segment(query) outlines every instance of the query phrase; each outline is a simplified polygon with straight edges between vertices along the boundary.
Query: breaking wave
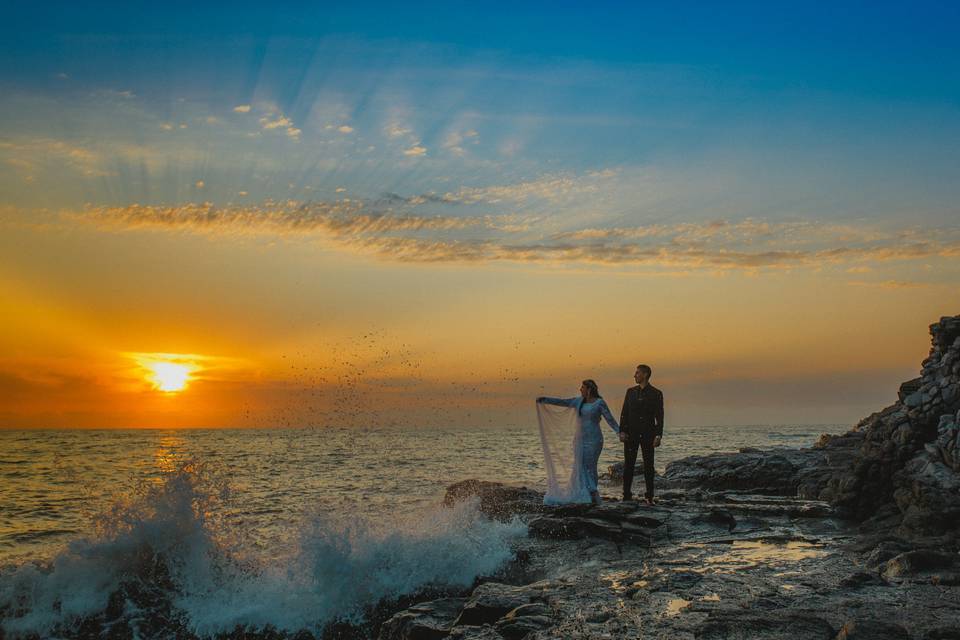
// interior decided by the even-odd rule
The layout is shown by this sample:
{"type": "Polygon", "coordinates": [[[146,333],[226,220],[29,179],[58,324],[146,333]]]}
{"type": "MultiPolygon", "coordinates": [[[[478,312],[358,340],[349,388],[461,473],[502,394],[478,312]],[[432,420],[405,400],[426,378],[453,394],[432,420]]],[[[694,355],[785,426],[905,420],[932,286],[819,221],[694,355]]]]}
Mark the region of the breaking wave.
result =
{"type": "Polygon", "coordinates": [[[404,518],[365,519],[348,514],[312,516],[277,549],[250,544],[226,525],[218,507],[228,488],[209,479],[202,469],[187,465],[165,476],[163,481],[141,488],[131,500],[119,502],[97,520],[97,535],[73,541],[48,563],[9,567],[0,572],[0,615],[5,633],[15,637],[71,634],[94,618],[106,626],[122,621],[135,637],[155,637],[159,627],[185,629],[201,637],[230,632],[237,628],[318,631],[333,621],[358,622],[376,604],[431,587],[467,587],[479,576],[494,573],[512,557],[511,540],[527,530],[519,521],[503,523],[487,520],[471,502],[448,508],[438,507],[404,518]]]}

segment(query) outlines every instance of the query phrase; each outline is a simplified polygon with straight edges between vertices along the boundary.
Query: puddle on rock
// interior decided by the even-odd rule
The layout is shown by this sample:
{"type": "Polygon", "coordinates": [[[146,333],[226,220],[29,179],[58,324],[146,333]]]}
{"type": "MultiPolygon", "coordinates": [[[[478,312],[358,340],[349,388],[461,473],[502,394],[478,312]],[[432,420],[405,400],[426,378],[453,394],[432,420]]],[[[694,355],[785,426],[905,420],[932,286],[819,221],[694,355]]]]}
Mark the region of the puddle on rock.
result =
{"type": "Polygon", "coordinates": [[[689,548],[702,549],[704,553],[698,558],[702,566],[693,570],[703,572],[727,572],[753,568],[762,565],[774,565],[792,563],[805,559],[818,558],[828,555],[823,545],[802,541],[792,541],[781,543],[774,543],[758,541],[735,541],[726,547],[726,551],[719,553],[713,553],[719,546],[695,543],[684,545],[689,548]]]}
{"type": "Polygon", "coordinates": [[[691,605],[691,601],[677,598],[678,599],[672,599],[667,602],[665,613],[666,616],[674,616],[679,615],[682,610],[691,605]]]}
{"type": "Polygon", "coordinates": [[[600,576],[601,580],[608,582],[612,590],[620,592],[620,591],[624,591],[628,588],[629,584],[636,575],[636,572],[618,571],[604,573],[600,576]]]}

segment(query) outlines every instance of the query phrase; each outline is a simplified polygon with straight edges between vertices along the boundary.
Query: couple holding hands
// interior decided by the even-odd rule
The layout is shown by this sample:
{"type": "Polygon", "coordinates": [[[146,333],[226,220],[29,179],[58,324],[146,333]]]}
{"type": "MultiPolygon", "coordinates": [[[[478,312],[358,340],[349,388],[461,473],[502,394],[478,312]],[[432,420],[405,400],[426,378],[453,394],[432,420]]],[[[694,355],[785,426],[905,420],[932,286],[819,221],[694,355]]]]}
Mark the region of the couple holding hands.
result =
{"type": "Polygon", "coordinates": [[[646,489],[645,500],[648,505],[654,503],[654,450],[661,445],[664,417],[663,393],[648,383],[653,371],[648,365],[640,364],[633,375],[637,385],[626,390],[619,423],[614,418],[593,380],[584,380],[580,389],[581,396],[567,399],[544,397],[537,398],[538,416],[548,478],[548,489],[544,499],[546,504],[600,503],[597,465],[604,442],[599,422],[602,416],[624,445],[623,500],[632,500],[632,484],[638,451],[642,453],[646,489]]]}

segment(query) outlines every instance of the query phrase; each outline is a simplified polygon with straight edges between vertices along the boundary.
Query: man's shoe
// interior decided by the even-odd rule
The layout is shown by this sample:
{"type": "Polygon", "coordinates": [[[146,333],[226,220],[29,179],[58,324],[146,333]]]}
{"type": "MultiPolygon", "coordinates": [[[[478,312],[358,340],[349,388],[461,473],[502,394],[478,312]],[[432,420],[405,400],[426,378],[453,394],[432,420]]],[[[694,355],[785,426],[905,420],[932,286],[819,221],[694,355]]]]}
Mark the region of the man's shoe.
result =
{"type": "Polygon", "coordinates": [[[625,494],[622,499],[624,501],[633,501],[634,499],[632,495],[630,494],[625,494]]]}
{"type": "Polygon", "coordinates": [[[646,497],[645,499],[645,503],[650,506],[653,506],[655,503],[655,499],[652,497],[646,497]]]}

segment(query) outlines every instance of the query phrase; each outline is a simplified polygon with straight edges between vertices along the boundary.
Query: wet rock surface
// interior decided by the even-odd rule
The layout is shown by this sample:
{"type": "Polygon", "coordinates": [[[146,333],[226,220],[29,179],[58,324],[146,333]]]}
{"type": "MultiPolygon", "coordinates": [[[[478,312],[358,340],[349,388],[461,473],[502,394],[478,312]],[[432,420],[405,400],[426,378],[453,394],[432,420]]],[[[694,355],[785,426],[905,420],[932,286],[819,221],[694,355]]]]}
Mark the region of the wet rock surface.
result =
{"type": "Polygon", "coordinates": [[[480,584],[464,603],[475,603],[476,614],[461,615],[464,626],[454,624],[449,637],[520,638],[713,638],[722,639],[949,638],[960,625],[960,589],[953,581],[960,558],[956,551],[916,546],[913,541],[892,537],[877,543],[862,534],[856,522],[844,520],[830,504],[793,497],[726,492],[666,491],[656,506],[611,500],[600,506],[541,507],[534,513],[519,515],[530,524],[529,537],[517,543],[527,558],[528,585],[480,584]],[[636,523],[645,531],[643,545],[624,535],[624,526],[636,523]]]}
{"type": "Polygon", "coordinates": [[[469,498],[475,498],[479,500],[478,506],[482,512],[492,518],[504,520],[516,515],[537,512],[543,509],[542,494],[530,489],[512,486],[501,483],[470,479],[450,485],[447,489],[442,503],[448,507],[469,498]]]}
{"type": "Polygon", "coordinates": [[[380,631],[380,638],[393,638],[405,640],[432,640],[446,637],[449,633],[466,602],[466,598],[446,598],[437,600],[419,603],[393,616],[382,625],[380,631]]]}
{"type": "Polygon", "coordinates": [[[797,496],[802,474],[807,469],[821,466],[824,456],[821,450],[811,449],[791,450],[787,449],[767,451],[746,449],[734,454],[715,454],[707,456],[693,456],[668,464],[662,486],[666,488],[692,488],[715,491],[738,491],[759,494],[790,496],[797,496]]]}
{"type": "MultiPolygon", "coordinates": [[[[671,463],[657,481],[661,501],[655,506],[613,500],[600,506],[544,507],[530,491],[479,483],[460,483],[447,495],[450,502],[475,497],[490,518],[523,517],[530,535],[517,543],[531,583],[509,587],[480,585],[471,597],[484,614],[461,619],[477,624],[452,627],[450,637],[519,638],[808,639],[960,639],[960,315],[931,325],[932,348],[919,377],[900,386],[895,403],[863,420],[846,434],[823,436],[808,449],[744,450],[734,453],[691,457],[671,463]],[[506,613],[506,606],[529,600],[506,613]]],[[[604,477],[612,494],[623,467],[613,466],[604,477]]]]}
{"type": "Polygon", "coordinates": [[[910,636],[907,630],[902,625],[874,619],[853,620],[844,624],[837,635],[835,640],[910,640],[910,636]]]}
{"type": "Polygon", "coordinates": [[[709,614],[706,620],[694,630],[694,638],[706,640],[726,640],[764,638],[770,640],[830,640],[835,636],[831,625],[819,617],[791,615],[759,615],[751,613],[719,611],[709,614]]]}

